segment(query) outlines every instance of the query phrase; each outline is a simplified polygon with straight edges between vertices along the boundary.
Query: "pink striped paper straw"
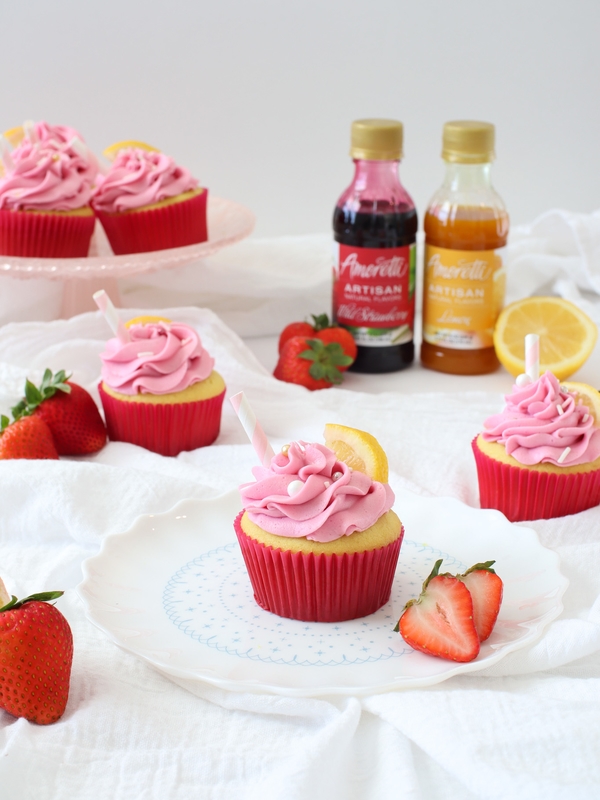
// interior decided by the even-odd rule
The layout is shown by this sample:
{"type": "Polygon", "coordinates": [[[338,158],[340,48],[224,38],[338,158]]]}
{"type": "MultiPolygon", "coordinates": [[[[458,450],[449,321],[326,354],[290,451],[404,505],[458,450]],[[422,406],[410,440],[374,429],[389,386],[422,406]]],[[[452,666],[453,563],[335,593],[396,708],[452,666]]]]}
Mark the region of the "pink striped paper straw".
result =
{"type": "Polygon", "coordinates": [[[120,318],[113,304],[105,290],[99,290],[93,294],[93,298],[99,308],[103,314],[112,331],[123,344],[127,343],[131,340],[126,327],[120,318]]]}
{"type": "Polygon", "coordinates": [[[245,395],[243,391],[230,397],[231,403],[262,465],[268,467],[275,454],[273,450],[245,395]]]}
{"type": "Polygon", "coordinates": [[[539,377],[540,368],[539,353],[539,336],[536,334],[527,334],[525,337],[525,361],[526,373],[532,381],[536,381],[539,377]]]}

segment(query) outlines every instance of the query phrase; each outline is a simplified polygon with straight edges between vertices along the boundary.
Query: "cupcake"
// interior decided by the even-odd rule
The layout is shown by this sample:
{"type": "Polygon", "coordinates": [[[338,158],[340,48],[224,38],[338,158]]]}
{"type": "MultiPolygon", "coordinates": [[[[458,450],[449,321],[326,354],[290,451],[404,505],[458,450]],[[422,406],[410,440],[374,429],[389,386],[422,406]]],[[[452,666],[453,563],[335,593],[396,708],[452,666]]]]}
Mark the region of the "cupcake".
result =
{"type": "Polygon", "coordinates": [[[505,397],[506,405],[503,411],[485,420],[484,429],[472,442],[477,467],[481,507],[498,509],[511,521],[542,519],[569,515],[600,504],[600,431],[594,408],[600,408],[600,397],[594,388],[581,384],[562,384],[548,371],[537,380],[524,385],[515,384],[512,393],[505,397]]]}
{"type": "Polygon", "coordinates": [[[207,224],[206,219],[207,189],[198,187],[198,181],[186,170],[175,163],[172,158],[156,150],[137,147],[126,147],[118,151],[109,171],[102,179],[93,197],[92,204],[116,255],[166,249],[199,243],[207,240],[207,224]]]}
{"type": "Polygon", "coordinates": [[[333,450],[322,444],[297,441],[285,446],[271,461],[269,467],[257,467],[252,470],[256,481],[240,486],[243,509],[235,520],[234,526],[257,602],[264,609],[283,617],[316,622],[334,622],[356,618],[372,614],[388,601],[404,531],[400,520],[391,508],[395,497],[389,485],[375,480],[341,461],[333,450]]]}
{"type": "Polygon", "coordinates": [[[0,178],[0,254],[13,256],[66,258],[87,256],[95,222],[94,214],[90,204],[93,186],[98,173],[97,162],[75,129],[62,126],[50,126],[43,121],[25,127],[20,141],[12,152],[5,151],[3,157],[4,172],[0,178]]]}
{"type": "Polygon", "coordinates": [[[125,343],[118,338],[110,339],[101,355],[102,367],[99,391],[104,410],[109,439],[135,444],[162,455],[174,456],[181,452],[213,444],[219,433],[225,386],[222,377],[213,369],[214,361],[203,346],[196,330],[185,324],[160,320],[130,324],[128,330],[130,341],[125,343]]]}

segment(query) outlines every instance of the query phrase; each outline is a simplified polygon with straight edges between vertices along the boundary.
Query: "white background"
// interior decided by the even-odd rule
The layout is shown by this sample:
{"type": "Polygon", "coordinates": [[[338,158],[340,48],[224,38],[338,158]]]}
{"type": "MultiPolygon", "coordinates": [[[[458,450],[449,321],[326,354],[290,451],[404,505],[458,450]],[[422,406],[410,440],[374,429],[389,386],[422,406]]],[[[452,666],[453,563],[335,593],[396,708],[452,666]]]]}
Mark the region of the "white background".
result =
{"type": "Polygon", "coordinates": [[[400,172],[421,213],[443,175],[440,157],[442,123],[451,118],[487,119],[497,125],[497,159],[493,177],[515,224],[526,222],[552,206],[587,212],[599,207],[600,146],[600,105],[598,101],[600,5],[596,0],[508,0],[498,3],[464,0],[443,3],[430,0],[176,0],[17,0],[3,3],[1,30],[3,75],[0,91],[0,131],[32,118],[76,126],[96,152],[119,139],[139,138],[161,148],[191,170],[213,193],[245,204],[257,214],[256,236],[328,232],[333,205],[353,174],[348,154],[350,122],[362,116],[389,116],[405,123],[405,159],[400,172]]]}

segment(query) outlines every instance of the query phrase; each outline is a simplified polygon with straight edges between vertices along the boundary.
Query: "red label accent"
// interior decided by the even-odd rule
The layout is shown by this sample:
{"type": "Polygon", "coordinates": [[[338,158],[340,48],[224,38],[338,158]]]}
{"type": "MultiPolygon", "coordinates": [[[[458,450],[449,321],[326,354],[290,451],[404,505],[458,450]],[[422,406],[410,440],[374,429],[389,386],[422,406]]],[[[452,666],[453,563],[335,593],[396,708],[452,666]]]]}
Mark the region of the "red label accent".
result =
{"type": "Polygon", "coordinates": [[[395,328],[406,325],[413,329],[414,313],[414,287],[410,285],[410,246],[394,248],[363,248],[339,244],[339,254],[333,268],[333,302],[334,316],[337,322],[349,326],[373,328],[395,328]]]}

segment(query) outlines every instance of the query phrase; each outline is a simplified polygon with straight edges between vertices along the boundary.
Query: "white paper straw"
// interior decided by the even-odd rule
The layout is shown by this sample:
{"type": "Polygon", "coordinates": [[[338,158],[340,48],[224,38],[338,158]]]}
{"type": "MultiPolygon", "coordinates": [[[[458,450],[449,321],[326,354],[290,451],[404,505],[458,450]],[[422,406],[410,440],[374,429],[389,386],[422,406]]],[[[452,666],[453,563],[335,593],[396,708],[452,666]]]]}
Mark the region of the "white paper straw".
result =
{"type": "Polygon", "coordinates": [[[67,147],[73,150],[82,158],[88,160],[89,158],[89,150],[82,140],[76,136],[70,140],[67,147]]]}
{"type": "Polygon", "coordinates": [[[93,298],[99,308],[103,314],[112,331],[123,344],[127,343],[131,340],[128,331],[118,314],[114,306],[105,290],[99,290],[93,294],[93,298]]]}
{"type": "Polygon", "coordinates": [[[530,377],[532,381],[536,381],[539,377],[540,368],[539,355],[539,336],[536,334],[527,334],[525,337],[525,360],[526,374],[530,377]]]}
{"type": "Polygon", "coordinates": [[[29,140],[30,142],[35,144],[39,141],[35,127],[35,124],[33,120],[27,120],[23,122],[23,128],[25,135],[29,140]]]}
{"type": "Polygon", "coordinates": [[[230,398],[231,403],[262,465],[268,467],[275,454],[262,428],[250,406],[244,392],[240,392],[230,398]]]}

